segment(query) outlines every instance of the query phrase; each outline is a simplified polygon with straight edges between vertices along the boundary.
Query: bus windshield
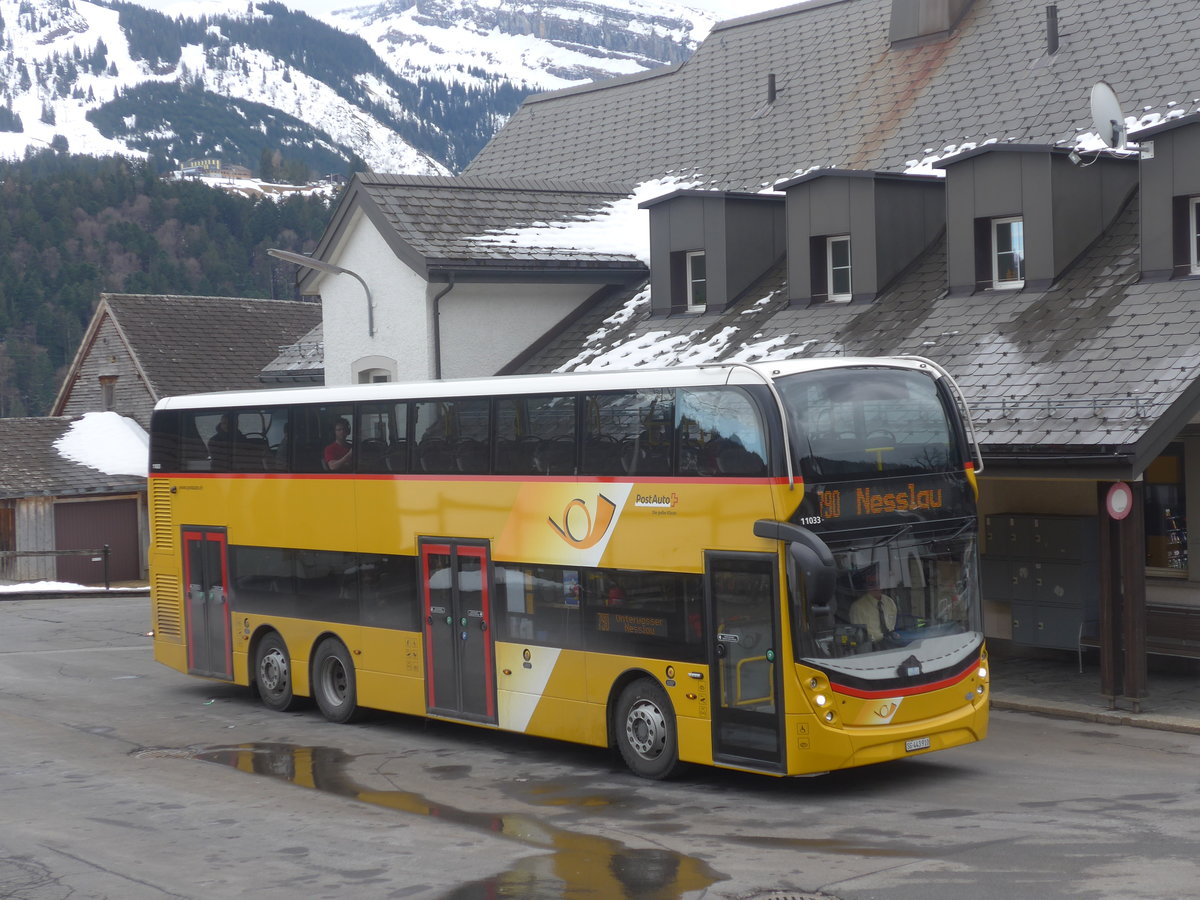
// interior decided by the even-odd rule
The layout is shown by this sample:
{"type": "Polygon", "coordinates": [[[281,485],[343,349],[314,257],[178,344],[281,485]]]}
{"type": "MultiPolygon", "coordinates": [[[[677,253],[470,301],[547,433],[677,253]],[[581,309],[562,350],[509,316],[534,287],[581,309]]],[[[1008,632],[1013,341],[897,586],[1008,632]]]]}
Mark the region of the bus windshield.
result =
{"type": "Polygon", "coordinates": [[[946,652],[945,641],[930,640],[950,636],[975,636],[980,628],[978,599],[974,595],[975,550],[974,531],[969,520],[954,527],[941,526],[922,535],[910,527],[885,538],[831,546],[837,570],[834,602],[797,611],[797,657],[827,659],[895,650],[924,662],[946,652]]]}
{"type": "Polygon", "coordinates": [[[781,378],[776,381],[794,428],[794,463],[806,480],[837,481],[862,478],[914,475],[961,468],[949,419],[933,378],[919,371],[891,368],[843,368],[829,371],[804,373],[781,378]]]}

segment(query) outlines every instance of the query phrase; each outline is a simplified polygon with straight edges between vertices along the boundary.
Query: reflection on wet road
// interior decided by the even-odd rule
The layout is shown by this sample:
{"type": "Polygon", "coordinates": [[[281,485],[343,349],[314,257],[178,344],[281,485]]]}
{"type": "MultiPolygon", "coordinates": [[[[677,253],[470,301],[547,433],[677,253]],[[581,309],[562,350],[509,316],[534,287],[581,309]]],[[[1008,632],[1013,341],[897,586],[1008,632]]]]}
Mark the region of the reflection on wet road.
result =
{"type": "MultiPolygon", "coordinates": [[[[577,900],[600,897],[625,898],[629,900],[679,900],[686,892],[702,890],[726,878],[701,860],[667,850],[631,848],[607,838],[564,830],[524,814],[494,814],[468,811],[430,801],[418,793],[396,790],[371,790],[355,783],[346,770],[354,757],[337,748],[307,747],[276,743],[250,743],[200,749],[189,754],[192,758],[226,765],[248,773],[263,775],[409,814],[427,816],[471,828],[487,831],[553,853],[528,857],[498,876],[460,887],[447,896],[456,900],[475,900],[479,898],[518,897],[528,900],[577,900]]],[[[582,806],[605,806],[609,801],[597,795],[577,801],[582,806]]]]}

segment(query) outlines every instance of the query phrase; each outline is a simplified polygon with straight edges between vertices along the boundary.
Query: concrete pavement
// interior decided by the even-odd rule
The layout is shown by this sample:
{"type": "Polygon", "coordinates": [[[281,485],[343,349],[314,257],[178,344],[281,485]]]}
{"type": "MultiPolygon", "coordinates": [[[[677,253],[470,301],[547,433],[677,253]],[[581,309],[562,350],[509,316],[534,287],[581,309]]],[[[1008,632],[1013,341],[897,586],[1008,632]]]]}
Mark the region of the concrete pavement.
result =
{"type": "Polygon", "coordinates": [[[1139,701],[1140,712],[1134,712],[1132,701],[1118,697],[1115,705],[1099,692],[1101,685],[1096,650],[1085,652],[1081,673],[1077,654],[1072,651],[1028,651],[1023,648],[1014,648],[1001,641],[989,641],[989,651],[992,674],[992,707],[1111,725],[1119,725],[1200,735],[1200,663],[1191,660],[1151,657],[1148,681],[1148,695],[1139,701]]]}

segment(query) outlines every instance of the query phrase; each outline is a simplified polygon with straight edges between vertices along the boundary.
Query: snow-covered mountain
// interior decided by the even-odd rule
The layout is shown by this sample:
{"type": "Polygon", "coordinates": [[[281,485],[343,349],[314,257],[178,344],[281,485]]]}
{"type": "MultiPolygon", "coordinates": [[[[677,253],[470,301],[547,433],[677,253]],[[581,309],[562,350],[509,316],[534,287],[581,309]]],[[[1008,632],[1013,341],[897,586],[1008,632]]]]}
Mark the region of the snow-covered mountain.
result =
{"type": "Polygon", "coordinates": [[[683,61],[710,30],[714,19],[708,14],[653,0],[461,0],[385,0],[380,4],[335,11],[323,18],[337,27],[364,37],[396,72],[407,76],[440,75],[462,80],[467,77],[499,77],[547,90],[624,74],[632,74],[662,65],[683,61]]]}
{"type": "Polygon", "coordinates": [[[642,70],[684,60],[713,25],[712,15],[660,0],[399,0],[335,11],[318,20],[277,2],[181,1],[166,14],[120,0],[0,0],[0,158],[18,158],[29,148],[51,146],[94,155],[118,153],[159,156],[180,164],[193,157],[213,157],[257,171],[267,160],[301,162],[315,172],[343,172],[355,155],[376,171],[433,175],[462,168],[529,93],[642,70]]]}

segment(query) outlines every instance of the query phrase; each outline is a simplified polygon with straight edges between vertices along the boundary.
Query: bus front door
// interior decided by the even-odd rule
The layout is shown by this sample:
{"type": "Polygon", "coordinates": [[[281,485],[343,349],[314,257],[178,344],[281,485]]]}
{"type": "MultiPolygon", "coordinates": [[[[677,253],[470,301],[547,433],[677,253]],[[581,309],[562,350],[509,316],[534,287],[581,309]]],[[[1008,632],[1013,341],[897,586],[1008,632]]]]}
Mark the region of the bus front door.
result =
{"type": "Polygon", "coordinates": [[[185,583],[187,587],[186,617],[188,673],[232,680],[232,645],[229,609],[226,534],[223,530],[187,529],[182,532],[185,583]]]}
{"type": "Polygon", "coordinates": [[[777,660],[779,641],[779,591],[777,581],[777,558],[773,555],[730,555],[711,553],[706,557],[706,592],[712,629],[710,644],[712,683],[713,760],[770,771],[783,770],[785,763],[781,739],[780,668],[777,660]]]}
{"type": "Polygon", "coordinates": [[[496,722],[494,653],[490,611],[490,559],[487,545],[431,541],[421,543],[427,700],[428,711],[433,714],[486,722],[496,722]]]}

